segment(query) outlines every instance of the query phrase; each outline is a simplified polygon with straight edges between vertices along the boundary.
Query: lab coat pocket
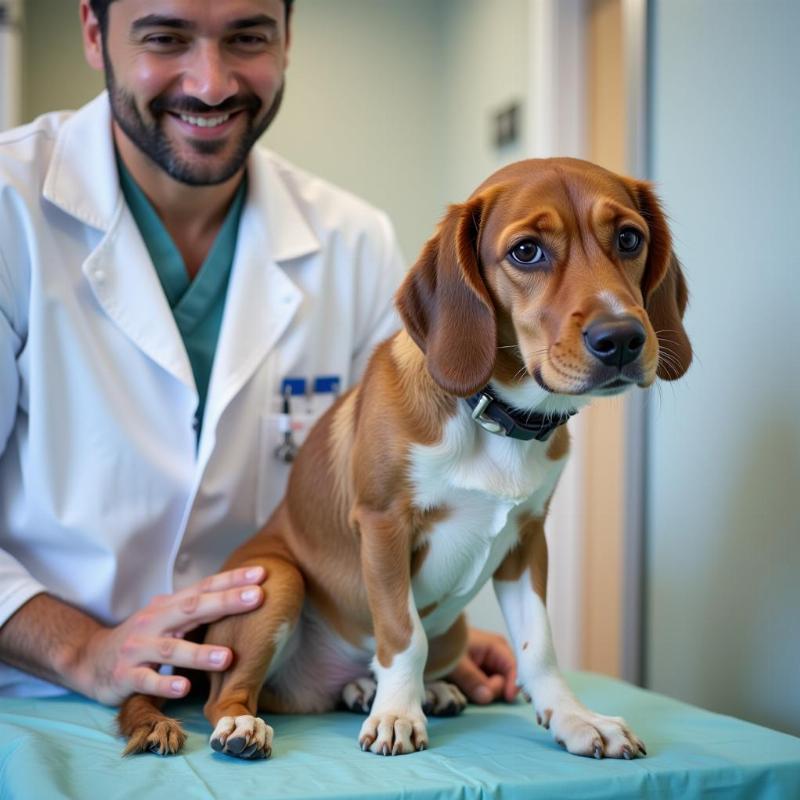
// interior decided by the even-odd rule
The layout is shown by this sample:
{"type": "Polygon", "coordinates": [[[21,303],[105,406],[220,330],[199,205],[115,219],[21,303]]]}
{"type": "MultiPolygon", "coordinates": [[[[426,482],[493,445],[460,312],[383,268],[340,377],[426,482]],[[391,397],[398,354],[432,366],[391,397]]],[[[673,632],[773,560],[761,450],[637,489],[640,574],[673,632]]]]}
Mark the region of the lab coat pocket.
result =
{"type": "Polygon", "coordinates": [[[261,437],[256,504],[256,521],[259,528],[266,522],[285,494],[293,458],[305,440],[321,414],[306,411],[293,413],[288,421],[285,414],[271,413],[262,416],[260,430],[261,437]]]}

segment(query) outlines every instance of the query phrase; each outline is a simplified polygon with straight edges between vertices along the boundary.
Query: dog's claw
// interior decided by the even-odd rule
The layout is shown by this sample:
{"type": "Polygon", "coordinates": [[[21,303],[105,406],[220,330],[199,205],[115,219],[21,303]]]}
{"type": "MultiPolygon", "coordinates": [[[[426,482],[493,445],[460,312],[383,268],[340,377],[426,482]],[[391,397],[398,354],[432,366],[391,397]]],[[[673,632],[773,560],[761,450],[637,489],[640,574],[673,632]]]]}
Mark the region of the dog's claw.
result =
{"type": "Polygon", "coordinates": [[[602,747],[599,743],[595,745],[593,754],[595,759],[603,759],[604,755],[602,747]]]}
{"type": "Polygon", "coordinates": [[[547,708],[540,712],[537,709],[536,715],[537,723],[546,730],[549,730],[552,716],[552,709],[547,708]]]}
{"type": "Polygon", "coordinates": [[[623,758],[627,760],[631,760],[633,758],[633,754],[630,748],[627,745],[623,747],[623,758]]]}

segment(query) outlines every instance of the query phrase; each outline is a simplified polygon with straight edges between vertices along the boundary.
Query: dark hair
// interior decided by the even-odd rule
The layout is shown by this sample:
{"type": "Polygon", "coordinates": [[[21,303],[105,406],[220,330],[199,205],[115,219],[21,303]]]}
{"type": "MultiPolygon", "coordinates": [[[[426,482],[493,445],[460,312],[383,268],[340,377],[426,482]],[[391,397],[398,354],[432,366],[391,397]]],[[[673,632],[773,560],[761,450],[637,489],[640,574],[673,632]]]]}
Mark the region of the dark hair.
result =
{"type": "MultiPolygon", "coordinates": [[[[90,0],[90,6],[100,25],[102,35],[105,38],[107,31],[108,10],[110,5],[115,0],[90,0]]],[[[295,0],[283,0],[285,7],[286,17],[288,18],[289,13],[295,0]]]]}

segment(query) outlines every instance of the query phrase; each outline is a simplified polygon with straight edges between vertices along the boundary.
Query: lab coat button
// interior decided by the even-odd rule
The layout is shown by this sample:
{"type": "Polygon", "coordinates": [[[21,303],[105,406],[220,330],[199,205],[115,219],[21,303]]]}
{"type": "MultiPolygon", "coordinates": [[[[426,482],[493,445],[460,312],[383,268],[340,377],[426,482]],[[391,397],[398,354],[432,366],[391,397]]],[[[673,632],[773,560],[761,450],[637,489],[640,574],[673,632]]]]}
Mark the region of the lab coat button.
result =
{"type": "Polygon", "coordinates": [[[102,269],[99,268],[95,270],[93,274],[95,279],[98,283],[103,283],[106,278],[106,272],[102,269]]]}
{"type": "Polygon", "coordinates": [[[175,567],[176,571],[180,572],[184,572],[188,569],[190,562],[190,556],[185,553],[181,553],[177,558],[175,563],[175,567]]]}

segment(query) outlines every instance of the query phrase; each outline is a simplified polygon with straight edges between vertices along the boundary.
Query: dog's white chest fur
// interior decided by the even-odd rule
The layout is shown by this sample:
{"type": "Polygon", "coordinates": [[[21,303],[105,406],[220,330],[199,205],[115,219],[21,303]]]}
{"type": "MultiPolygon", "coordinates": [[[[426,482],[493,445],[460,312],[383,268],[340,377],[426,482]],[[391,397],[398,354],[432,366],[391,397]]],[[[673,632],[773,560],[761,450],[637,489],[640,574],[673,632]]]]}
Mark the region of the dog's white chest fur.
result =
{"type": "Polygon", "coordinates": [[[546,458],[547,444],[536,441],[525,442],[489,434],[473,423],[465,404],[446,426],[441,442],[433,446],[417,446],[412,450],[411,473],[415,504],[421,509],[446,508],[446,516],[434,525],[421,546],[427,545],[427,553],[412,584],[417,608],[437,605],[422,621],[429,637],[446,631],[462,609],[492,575],[516,540],[515,514],[523,509],[540,516],[560,474],[561,464],[546,458]]]}

